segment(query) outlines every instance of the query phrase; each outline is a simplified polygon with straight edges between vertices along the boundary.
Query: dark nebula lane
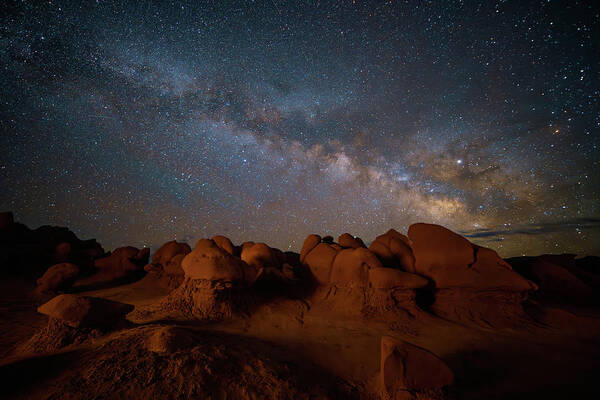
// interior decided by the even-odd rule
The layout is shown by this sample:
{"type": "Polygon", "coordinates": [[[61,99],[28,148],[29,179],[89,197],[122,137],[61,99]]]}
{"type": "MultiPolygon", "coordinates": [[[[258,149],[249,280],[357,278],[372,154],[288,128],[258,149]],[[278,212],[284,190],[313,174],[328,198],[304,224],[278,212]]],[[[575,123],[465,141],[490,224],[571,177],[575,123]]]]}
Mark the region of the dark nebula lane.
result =
{"type": "Polygon", "coordinates": [[[369,240],[392,227],[405,232],[409,224],[419,221],[442,224],[505,256],[542,253],[600,254],[600,43],[598,39],[600,7],[595,1],[383,2],[266,0],[236,2],[82,1],[10,2],[2,6],[0,29],[0,155],[0,210],[14,210],[16,219],[32,227],[47,224],[69,226],[81,237],[95,237],[107,248],[125,244],[155,246],[174,238],[190,241],[223,233],[237,243],[247,240],[263,241],[281,248],[298,250],[308,233],[334,234],[349,232],[369,240]]]}

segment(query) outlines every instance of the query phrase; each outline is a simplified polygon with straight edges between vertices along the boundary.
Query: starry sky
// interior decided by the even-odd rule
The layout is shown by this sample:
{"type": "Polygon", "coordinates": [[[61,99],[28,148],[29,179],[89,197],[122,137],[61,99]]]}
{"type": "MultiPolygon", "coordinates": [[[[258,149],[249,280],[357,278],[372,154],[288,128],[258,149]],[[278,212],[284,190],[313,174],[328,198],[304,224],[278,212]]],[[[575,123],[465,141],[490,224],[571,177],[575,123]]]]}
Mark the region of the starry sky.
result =
{"type": "Polygon", "coordinates": [[[19,1],[4,3],[0,25],[0,210],[13,210],[16,219],[32,227],[47,224],[68,226],[82,238],[96,237],[107,249],[127,245],[155,247],[174,238],[194,243],[197,239],[223,233],[236,243],[251,240],[298,251],[307,233],[333,234],[352,233],[368,241],[392,227],[404,233],[413,222],[440,223],[478,243],[496,249],[503,256],[548,253],[600,254],[600,5],[594,1],[281,1],[153,1],[19,1]]]}

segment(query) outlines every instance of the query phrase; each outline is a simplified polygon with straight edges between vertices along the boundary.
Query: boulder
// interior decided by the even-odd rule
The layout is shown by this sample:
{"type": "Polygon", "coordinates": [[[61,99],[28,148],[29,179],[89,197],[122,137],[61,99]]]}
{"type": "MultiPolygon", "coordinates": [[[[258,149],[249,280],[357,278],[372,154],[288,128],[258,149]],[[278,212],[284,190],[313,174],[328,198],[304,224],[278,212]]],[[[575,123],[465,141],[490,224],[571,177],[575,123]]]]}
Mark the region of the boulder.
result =
{"type": "Polygon", "coordinates": [[[79,274],[79,266],[69,263],[60,263],[49,268],[42,277],[37,280],[37,287],[40,292],[49,293],[67,289],[72,285],[79,274]]]}
{"type": "Polygon", "coordinates": [[[428,283],[427,279],[415,274],[391,268],[387,268],[378,268],[370,269],[368,276],[370,286],[375,289],[391,289],[395,288],[406,289],[415,289],[425,287],[428,283]]]}
{"type": "Polygon", "coordinates": [[[348,233],[344,233],[338,237],[338,241],[339,245],[345,248],[357,248],[366,247],[364,243],[360,238],[356,237],[353,236],[348,233]]]}
{"type": "Polygon", "coordinates": [[[240,282],[246,280],[252,282],[256,276],[256,271],[254,267],[250,267],[240,259],[232,255],[218,246],[214,241],[207,239],[200,239],[196,245],[193,251],[187,255],[182,261],[181,266],[186,277],[195,280],[209,280],[213,281],[220,280],[232,282],[240,282]]]}
{"type": "Polygon", "coordinates": [[[304,264],[304,260],[310,251],[316,247],[321,241],[321,237],[318,235],[312,234],[308,236],[307,237],[304,242],[300,253],[300,262],[304,264]]]}
{"type": "Polygon", "coordinates": [[[591,299],[594,295],[592,287],[578,276],[572,273],[572,270],[576,268],[574,260],[569,260],[564,257],[550,256],[543,255],[538,257],[519,257],[506,260],[521,274],[534,282],[539,286],[538,296],[546,297],[554,301],[564,302],[565,301],[585,302],[591,299]],[[564,266],[565,264],[571,267],[570,269],[564,266]]]}
{"type": "Polygon", "coordinates": [[[327,243],[319,243],[305,256],[303,264],[310,270],[317,283],[321,285],[327,285],[330,281],[333,263],[335,258],[338,253],[338,249],[327,243]]]}
{"type": "Polygon", "coordinates": [[[381,338],[380,381],[383,398],[397,399],[407,395],[401,392],[413,392],[439,390],[452,384],[454,379],[453,373],[444,362],[435,355],[427,350],[389,336],[385,336],[381,338]]]}
{"type": "Polygon", "coordinates": [[[409,226],[408,235],[411,241],[415,260],[414,272],[432,279],[435,283],[436,288],[466,288],[480,290],[500,290],[517,292],[535,290],[536,285],[519,275],[493,250],[472,244],[461,236],[439,225],[419,223],[409,226]]]}
{"type": "Polygon", "coordinates": [[[231,255],[236,255],[235,247],[234,246],[230,239],[224,236],[219,235],[215,235],[212,239],[218,247],[219,247],[227,252],[231,255]]]}
{"type": "Polygon", "coordinates": [[[280,269],[282,264],[283,253],[279,254],[275,249],[272,249],[264,243],[254,243],[256,244],[245,246],[242,250],[240,258],[250,266],[255,268],[257,271],[266,267],[276,268],[280,269]]]}
{"type": "Polygon", "coordinates": [[[172,258],[165,264],[163,266],[162,270],[166,273],[170,275],[184,275],[184,272],[181,266],[183,260],[187,254],[180,253],[176,255],[172,258]]]}
{"type": "Polygon", "coordinates": [[[174,257],[179,254],[183,254],[185,255],[191,252],[190,246],[186,243],[173,240],[165,243],[153,254],[152,261],[153,264],[160,264],[164,266],[167,263],[174,257]]]}
{"type": "Polygon", "coordinates": [[[329,281],[330,284],[340,285],[367,286],[370,270],[383,267],[375,255],[367,249],[363,247],[357,248],[349,248],[339,251],[335,257],[332,266],[331,275],[329,281]]]}
{"type": "Polygon", "coordinates": [[[117,273],[124,273],[132,271],[140,271],[148,263],[149,255],[149,249],[147,248],[140,250],[131,246],[116,248],[112,253],[105,257],[94,260],[94,266],[102,270],[113,271],[117,273]]]}
{"type": "Polygon", "coordinates": [[[409,272],[415,272],[414,267],[414,256],[411,248],[409,239],[393,229],[391,229],[383,235],[378,236],[369,247],[370,250],[377,255],[385,267],[392,268],[399,268],[409,272]]]}
{"type": "Polygon", "coordinates": [[[62,294],[55,297],[46,303],[38,307],[37,311],[50,317],[59,320],[72,327],[108,327],[113,325],[118,322],[123,321],[126,314],[133,310],[134,306],[101,298],[83,296],[79,296],[71,294],[62,294]]]}

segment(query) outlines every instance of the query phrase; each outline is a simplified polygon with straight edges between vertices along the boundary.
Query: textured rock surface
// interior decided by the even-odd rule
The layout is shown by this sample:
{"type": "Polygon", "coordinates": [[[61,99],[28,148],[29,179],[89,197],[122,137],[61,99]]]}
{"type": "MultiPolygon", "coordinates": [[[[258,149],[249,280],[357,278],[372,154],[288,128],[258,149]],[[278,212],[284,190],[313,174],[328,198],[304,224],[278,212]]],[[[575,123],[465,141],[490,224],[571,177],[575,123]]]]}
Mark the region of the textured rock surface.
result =
{"type": "Polygon", "coordinates": [[[79,266],[69,263],[60,263],[62,264],[57,264],[49,268],[44,274],[44,275],[37,280],[37,287],[40,292],[45,292],[50,293],[67,289],[72,285],[79,274],[79,266]]]}
{"type": "Polygon", "coordinates": [[[454,379],[453,373],[444,362],[432,353],[422,348],[394,338],[389,336],[384,336],[381,340],[381,358],[380,373],[382,397],[391,399],[400,398],[405,390],[411,392],[441,389],[452,384],[454,379]]]}
{"type": "Polygon", "coordinates": [[[415,258],[415,272],[428,277],[434,281],[437,288],[465,288],[485,290],[492,289],[517,292],[535,290],[535,285],[515,272],[495,251],[471,244],[467,239],[439,225],[425,224],[419,223],[410,226],[408,232],[415,258]]]}
{"type": "Polygon", "coordinates": [[[112,301],[106,299],[68,294],[62,294],[55,297],[46,303],[36,309],[41,313],[53,318],[59,320],[72,327],[106,327],[111,326],[124,319],[124,316],[134,308],[130,305],[112,301]]]}

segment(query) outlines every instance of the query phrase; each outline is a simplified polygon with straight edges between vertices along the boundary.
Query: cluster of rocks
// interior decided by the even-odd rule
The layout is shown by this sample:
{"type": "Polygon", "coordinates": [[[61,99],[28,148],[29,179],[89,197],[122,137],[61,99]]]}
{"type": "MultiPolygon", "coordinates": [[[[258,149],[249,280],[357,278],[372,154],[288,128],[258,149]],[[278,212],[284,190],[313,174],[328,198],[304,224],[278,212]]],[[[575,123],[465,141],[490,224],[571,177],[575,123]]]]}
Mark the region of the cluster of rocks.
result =
{"type": "MultiPolygon", "coordinates": [[[[36,229],[30,229],[26,225],[15,222],[12,212],[1,212],[0,217],[0,273],[5,276],[39,277],[48,267],[56,264],[69,263],[77,265],[77,274],[86,272],[92,268],[94,259],[103,256],[104,250],[95,239],[81,240],[71,231],[65,227],[43,226],[36,229]]],[[[74,273],[73,267],[66,267],[55,268],[60,271],[58,275],[65,275],[68,282],[74,273]]],[[[60,278],[54,277],[42,285],[53,285],[57,279],[60,287],[60,278]]]]}
{"type": "Polygon", "coordinates": [[[280,284],[296,281],[297,261],[297,254],[286,253],[262,243],[246,242],[239,246],[234,246],[230,240],[223,236],[216,236],[211,239],[200,239],[192,251],[181,244],[167,243],[159,251],[159,259],[153,259],[152,267],[146,267],[156,273],[164,273],[166,266],[156,266],[168,258],[174,275],[179,273],[181,284],[157,305],[159,311],[189,317],[210,320],[218,320],[230,317],[239,312],[247,312],[255,302],[255,293],[251,289],[261,282],[276,281],[280,284]],[[181,260],[173,261],[175,257],[181,260]]]}
{"type": "MultiPolygon", "coordinates": [[[[414,310],[417,291],[426,291],[432,299],[428,306],[434,313],[450,319],[497,325],[511,323],[523,316],[522,303],[529,292],[537,290],[537,285],[521,276],[493,250],[472,244],[463,237],[441,226],[418,223],[410,226],[406,236],[392,229],[375,239],[367,249],[361,239],[345,234],[339,237],[338,243],[334,243],[332,237],[322,238],[317,235],[309,235],[304,242],[299,259],[312,274],[319,286],[345,294],[351,293],[347,288],[360,292],[356,299],[362,299],[363,312],[375,309],[389,310],[391,304],[395,309],[414,310]]],[[[351,300],[348,306],[354,309],[362,306],[351,300]]]]}
{"type": "Polygon", "coordinates": [[[132,311],[134,307],[130,305],[101,298],[83,296],[72,294],[60,294],[37,308],[38,312],[49,317],[47,325],[27,341],[19,350],[23,352],[45,353],[55,351],[70,345],[83,343],[88,340],[98,338],[108,331],[129,325],[125,318],[126,314],[132,311]]]}

